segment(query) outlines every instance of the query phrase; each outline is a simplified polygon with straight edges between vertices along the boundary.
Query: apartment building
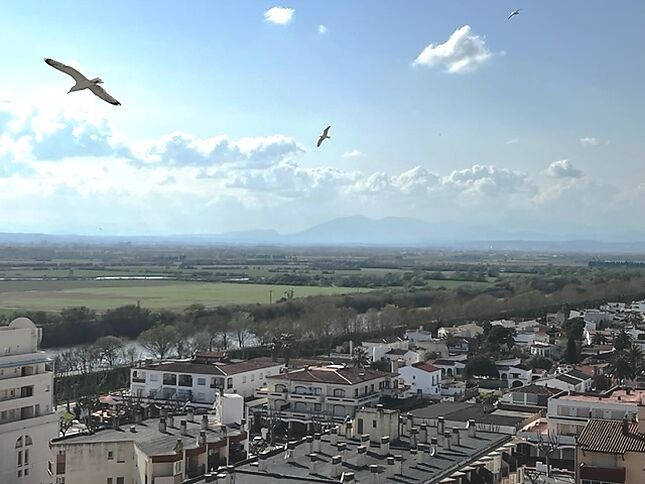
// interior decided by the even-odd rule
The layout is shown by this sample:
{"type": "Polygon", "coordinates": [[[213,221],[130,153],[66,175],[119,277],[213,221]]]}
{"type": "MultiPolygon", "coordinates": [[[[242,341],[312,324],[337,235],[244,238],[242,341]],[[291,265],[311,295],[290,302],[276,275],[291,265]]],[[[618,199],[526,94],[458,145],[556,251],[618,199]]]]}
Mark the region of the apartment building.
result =
{"type": "Polygon", "coordinates": [[[561,441],[571,440],[580,434],[590,419],[620,420],[626,416],[631,420],[638,412],[638,406],[641,401],[645,401],[645,390],[615,389],[598,395],[578,394],[564,394],[550,398],[548,402],[547,413],[548,430],[561,436],[561,441]]]}
{"type": "Polygon", "coordinates": [[[399,387],[398,376],[368,368],[359,368],[335,365],[313,366],[268,377],[264,388],[258,391],[256,395],[268,398],[268,410],[282,420],[308,424],[315,421],[324,422],[336,421],[341,423],[347,417],[353,417],[358,408],[377,404],[383,395],[396,393],[399,387]]]}
{"type": "Polygon", "coordinates": [[[639,405],[637,419],[607,420],[599,420],[593,419],[589,421],[579,436],[577,447],[577,475],[576,482],[582,484],[640,484],[645,482],[645,470],[643,466],[645,459],[645,407],[639,405]]]}
{"type": "Polygon", "coordinates": [[[42,331],[28,318],[16,318],[8,326],[0,327],[0,483],[5,484],[43,484],[52,482],[48,471],[51,463],[50,440],[58,435],[58,419],[53,407],[53,373],[43,352],[38,351],[42,331]]]}
{"type": "Polygon", "coordinates": [[[52,448],[56,461],[54,472],[57,484],[174,484],[203,475],[207,471],[240,460],[244,458],[244,443],[248,436],[244,430],[223,426],[219,421],[208,415],[197,417],[190,415],[180,417],[169,415],[131,425],[126,429],[117,428],[100,430],[90,434],[76,434],[52,440],[52,448]]]}
{"type": "Polygon", "coordinates": [[[223,393],[236,393],[246,398],[252,397],[257,389],[263,385],[267,377],[279,374],[284,365],[273,361],[269,358],[258,358],[247,360],[229,360],[223,356],[204,353],[197,353],[193,359],[156,362],[131,368],[131,383],[130,390],[132,395],[157,400],[172,400],[189,401],[197,406],[210,406],[215,401],[218,390],[223,393]]]}

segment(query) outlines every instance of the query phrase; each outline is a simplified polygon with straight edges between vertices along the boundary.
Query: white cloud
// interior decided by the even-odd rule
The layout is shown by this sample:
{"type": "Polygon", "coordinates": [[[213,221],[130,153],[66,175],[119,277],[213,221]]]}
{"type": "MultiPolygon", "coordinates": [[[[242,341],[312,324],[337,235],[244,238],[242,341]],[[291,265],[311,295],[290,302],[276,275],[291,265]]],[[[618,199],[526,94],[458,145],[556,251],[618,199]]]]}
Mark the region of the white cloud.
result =
{"type": "Polygon", "coordinates": [[[345,158],[356,158],[365,157],[366,155],[360,151],[356,149],[355,149],[348,151],[344,152],[342,156],[345,158]]]}
{"type": "Polygon", "coordinates": [[[604,140],[604,141],[598,138],[586,136],[587,137],[580,138],[579,140],[581,145],[585,147],[595,147],[605,144],[603,145],[608,145],[612,144],[610,140],[604,140]]]}
{"type": "Polygon", "coordinates": [[[508,139],[505,143],[507,145],[517,144],[521,141],[520,140],[519,138],[510,138],[512,139],[508,139]]]}
{"type": "Polygon", "coordinates": [[[283,7],[275,6],[265,11],[264,16],[266,21],[279,25],[287,25],[292,21],[295,14],[295,9],[283,7]]]}
{"type": "Polygon", "coordinates": [[[324,25],[323,26],[322,24],[318,26],[318,33],[321,35],[323,35],[327,33],[328,32],[328,28],[324,25]]]}
{"type": "Polygon", "coordinates": [[[545,172],[550,177],[563,179],[566,178],[579,178],[583,176],[583,172],[575,167],[573,165],[568,159],[562,159],[564,160],[553,161],[548,167],[545,172]]]}
{"type": "Polygon", "coordinates": [[[454,31],[446,42],[438,44],[430,44],[422,51],[414,61],[413,65],[417,66],[436,67],[443,67],[448,73],[463,73],[473,71],[490,60],[493,55],[486,45],[484,38],[472,33],[471,28],[468,24],[454,31]]]}

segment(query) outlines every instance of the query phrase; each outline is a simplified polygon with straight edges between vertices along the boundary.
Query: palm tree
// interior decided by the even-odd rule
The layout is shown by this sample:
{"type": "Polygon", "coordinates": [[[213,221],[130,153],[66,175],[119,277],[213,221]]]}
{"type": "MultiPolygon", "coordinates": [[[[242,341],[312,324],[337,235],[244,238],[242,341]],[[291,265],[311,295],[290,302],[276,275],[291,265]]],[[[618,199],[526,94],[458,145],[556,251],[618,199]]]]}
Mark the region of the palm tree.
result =
{"type": "Polygon", "coordinates": [[[352,365],[356,368],[364,368],[369,366],[370,362],[370,358],[369,358],[366,350],[362,347],[356,347],[353,352],[352,359],[352,365]]]}
{"type": "Polygon", "coordinates": [[[593,336],[592,340],[592,344],[597,345],[605,344],[607,341],[607,339],[604,334],[597,332],[593,336]]]}
{"type": "Polygon", "coordinates": [[[632,365],[632,362],[625,352],[618,352],[612,359],[608,367],[609,374],[620,383],[626,380],[634,378],[634,373],[632,365]]]}
{"type": "Polygon", "coordinates": [[[632,344],[632,341],[631,337],[625,330],[621,330],[620,332],[614,335],[613,342],[614,347],[617,351],[621,351],[630,348],[632,344]]]}
{"type": "Polygon", "coordinates": [[[632,345],[629,349],[624,352],[626,357],[629,362],[632,374],[633,374],[632,378],[635,378],[644,372],[645,366],[643,359],[644,358],[642,350],[636,345],[632,345]]]}

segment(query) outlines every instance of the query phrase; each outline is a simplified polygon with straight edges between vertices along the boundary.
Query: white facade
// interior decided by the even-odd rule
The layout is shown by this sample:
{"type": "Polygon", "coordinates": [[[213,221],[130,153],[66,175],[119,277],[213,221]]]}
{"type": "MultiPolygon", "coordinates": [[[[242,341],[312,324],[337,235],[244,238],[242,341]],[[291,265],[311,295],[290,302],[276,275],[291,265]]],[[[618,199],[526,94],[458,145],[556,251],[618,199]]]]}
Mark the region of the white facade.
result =
{"type": "Polygon", "coordinates": [[[399,374],[406,384],[410,386],[413,392],[421,391],[422,395],[433,396],[439,396],[442,373],[440,368],[435,367],[431,364],[427,363],[419,363],[410,366],[406,366],[399,369],[399,374]]]}
{"type": "Polygon", "coordinates": [[[394,349],[401,350],[408,350],[409,342],[400,338],[383,338],[385,339],[369,340],[363,342],[362,346],[365,350],[372,361],[376,362],[382,360],[389,351],[394,349]]]}
{"type": "Polygon", "coordinates": [[[409,341],[415,343],[433,341],[432,333],[428,331],[423,330],[423,327],[421,327],[413,330],[407,330],[405,333],[404,338],[409,341]]]}
{"type": "Polygon", "coordinates": [[[542,342],[536,342],[531,345],[530,350],[530,354],[548,358],[552,358],[555,352],[555,348],[553,344],[542,342]]]}
{"type": "Polygon", "coordinates": [[[591,388],[593,381],[592,377],[575,372],[575,375],[568,372],[565,372],[560,374],[551,376],[534,381],[535,384],[567,391],[571,391],[583,393],[591,390],[591,388]]]}
{"type": "Polygon", "coordinates": [[[483,334],[483,328],[475,323],[469,323],[458,326],[450,327],[445,327],[439,328],[438,333],[438,337],[442,338],[446,338],[449,334],[457,337],[474,338],[479,335],[483,334]]]}
{"type": "Polygon", "coordinates": [[[384,359],[391,361],[398,360],[404,363],[404,366],[408,366],[421,361],[422,355],[416,351],[412,350],[391,350],[384,355],[384,359]]]}
{"type": "Polygon", "coordinates": [[[52,457],[49,447],[49,441],[58,435],[58,420],[53,405],[53,372],[47,368],[47,359],[43,352],[37,351],[42,332],[28,318],[17,318],[5,327],[0,327],[0,480],[1,484],[43,484],[52,482],[48,472],[52,457]]]}
{"type": "Polygon", "coordinates": [[[279,374],[284,365],[267,359],[255,364],[255,360],[221,365],[213,364],[196,363],[190,360],[182,361],[169,361],[131,369],[131,393],[141,397],[157,399],[174,399],[196,403],[211,404],[215,401],[218,390],[228,393],[236,393],[245,398],[252,397],[257,389],[264,385],[265,379],[270,376],[279,374]]]}
{"type": "Polygon", "coordinates": [[[531,383],[533,374],[531,369],[518,366],[497,365],[500,377],[503,380],[508,380],[509,387],[515,387],[531,383]]]}

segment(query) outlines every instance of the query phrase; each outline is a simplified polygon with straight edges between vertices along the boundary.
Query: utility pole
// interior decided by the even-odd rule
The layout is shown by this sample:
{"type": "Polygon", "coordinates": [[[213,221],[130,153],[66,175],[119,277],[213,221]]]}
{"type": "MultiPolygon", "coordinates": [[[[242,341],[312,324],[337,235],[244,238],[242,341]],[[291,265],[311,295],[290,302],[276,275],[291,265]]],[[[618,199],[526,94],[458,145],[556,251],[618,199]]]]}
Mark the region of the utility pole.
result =
{"type": "Polygon", "coordinates": [[[272,304],[272,294],[273,290],[269,290],[269,304],[272,304]]]}

